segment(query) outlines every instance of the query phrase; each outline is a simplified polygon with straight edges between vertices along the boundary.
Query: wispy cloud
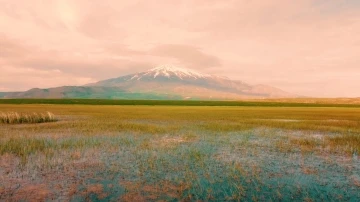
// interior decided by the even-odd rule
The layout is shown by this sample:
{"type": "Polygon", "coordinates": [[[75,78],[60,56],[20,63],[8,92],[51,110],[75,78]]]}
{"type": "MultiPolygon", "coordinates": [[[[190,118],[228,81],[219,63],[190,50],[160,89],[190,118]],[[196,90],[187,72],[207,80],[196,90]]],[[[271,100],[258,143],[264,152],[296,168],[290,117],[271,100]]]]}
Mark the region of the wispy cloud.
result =
{"type": "Polygon", "coordinates": [[[215,56],[207,54],[203,52],[198,48],[193,46],[185,45],[168,44],[164,45],[161,45],[156,47],[150,51],[150,53],[156,55],[166,57],[172,57],[178,60],[180,63],[192,68],[200,68],[219,67],[221,66],[221,62],[219,58],[215,56]]]}

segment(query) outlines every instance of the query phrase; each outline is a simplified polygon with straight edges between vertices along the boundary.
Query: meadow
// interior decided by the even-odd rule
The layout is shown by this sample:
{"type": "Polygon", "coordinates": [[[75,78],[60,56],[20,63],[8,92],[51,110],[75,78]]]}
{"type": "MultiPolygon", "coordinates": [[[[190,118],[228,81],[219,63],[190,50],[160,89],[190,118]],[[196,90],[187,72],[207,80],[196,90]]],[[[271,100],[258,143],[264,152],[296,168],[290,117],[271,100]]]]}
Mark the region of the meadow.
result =
{"type": "Polygon", "coordinates": [[[212,106],[201,106],[201,101],[189,101],[191,106],[183,106],[180,101],[173,101],[177,107],[167,103],[158,105],[150,102],[140,107],[133,103],[141,101],[125,101],[130,105],[93,104],[108,101],[90,100],[64,100],[71,103],[51,103],[60,101],[52,100],[30,100],[7,101],[1,100],[0,113],[6,114],[17,113],[22,114],[51,112],[54,116],[52,121],[40,123],[10,123],[0,122],[0,201],[44,201],[48,200],[65,201],[360,201],[360,109],[357,105],[337,104],[307,104],[302,103],[262,104],[255,102],[246,105],[224,106],[214,101],[203,104],[212,106]],[[78,102],[90,102],[86,104],[78,102]]]}
{"type": "Polygon", "coordinates": [[[327,99],[319,98],[290,98],[288,99],[262,99],[250,100],[234,101],[230,100],[226,101],[210,100],[127,100],[105,99],[0,99],[0,104],[57,104],[72,105],[76,104],[87,105],[132,105],[136,106],[140,105],[153,106],[247,106],[270,107],[348,107],[352,108],[356,107],[360,107],[360,98],[331,98],[327,99]]]}

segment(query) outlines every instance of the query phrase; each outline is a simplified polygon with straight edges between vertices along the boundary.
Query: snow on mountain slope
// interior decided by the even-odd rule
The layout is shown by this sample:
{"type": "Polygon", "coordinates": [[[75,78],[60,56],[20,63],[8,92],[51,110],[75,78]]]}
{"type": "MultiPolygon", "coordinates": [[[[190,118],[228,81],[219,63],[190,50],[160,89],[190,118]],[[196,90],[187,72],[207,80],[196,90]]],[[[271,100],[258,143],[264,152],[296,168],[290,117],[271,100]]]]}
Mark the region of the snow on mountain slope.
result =
{"type": "Polygon", "coordinates": [[[253,86],[241,81],[234,81],[226,77],[201,73],[197,71],[185,68],[182,68],[171,65],[161,65],[143,72],[127,75],[116,78],[101,81],[91,84],[86,85],[89,86],[97,86],[118,87],[125,90],[133,92],[173,93],[179,94],[179,87],[184,90],[181,91],[181,95],[186,96],[186,95],[193,96],[197,94],[202,97],[215,97],[226,94],[232,95],[236,100],[240,97],[252,98],[277,97],[292,97],[294,96],[278,89],[272,88],[259,88],[259,86],[253,86]],[[195,94],[192,89],[198,89],[195,94]],[[206,95],[211,93],[211,95],[206,95]]]}
{"type": "Polygon", "coordinates": [[[181,80],[188,79],[199,79],[203,78],[212,77],[209,75],[200,73],[196,71],[184,68],[180,68],[172,65],[162,65],[157,67],[156,67],[144,72],[140,72],[133,75],[132,76],[129,80],[139,80],[153,78],[153,79],[165,77],[166,78],[172,79],[176,78],[181,80]]]}
{"type": "Polygon", "coordinates": [[[195,79],[209,77],[210,75],[200,73],[196,71],[184,68],[180,68],[172,65],[162,65],[149,70],[145,75],[149,74],[154,76],[155,79],[158,76],[163,76],[170,77],[171,75],[179,77],[181,79],[188,77],[194,78],[195,79]]]}

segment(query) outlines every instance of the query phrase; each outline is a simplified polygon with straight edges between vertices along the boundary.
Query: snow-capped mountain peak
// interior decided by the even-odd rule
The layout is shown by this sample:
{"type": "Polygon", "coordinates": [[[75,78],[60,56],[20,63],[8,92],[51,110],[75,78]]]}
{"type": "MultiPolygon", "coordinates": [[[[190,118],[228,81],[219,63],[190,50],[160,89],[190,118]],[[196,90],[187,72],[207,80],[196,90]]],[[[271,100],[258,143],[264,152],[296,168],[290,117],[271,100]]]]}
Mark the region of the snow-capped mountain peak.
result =
{"type": "Polygon", "coordinates": [[[201,78],[209,77],[210,75],[200,73],[194,70],[189,69],[185,68],[181,68],[173,65],[160,65],[147,71],[140,73],[137,74],[132,77],[131,80],[135,79],[140,80],[143,76],[156,78],[160,76],[169,78],[172,77],[177,77],[182,80],[186,78],[198,79],[201,78]]]}
{"type": "Polygon", "coordinates": [[[139,72],[97,82],[85,86],[100,87],[109,87],[112,94],[116,94],[114,87],[115,88],[119,88],[120,92],[149,93],[154,93],[155,96],[162,95],[180,96],[186,99],[192,98],[221,99],[259,98],[270,97],[294,97],[294,95],[285,92],[278,89],[256,85],[254,86],[248,84],[240,81],[230,79],[219,75],[204,74],[191,69],[183,68],[172,65],[162,65],[145,71],[139,72]]]}
{"type": "Polygon", "coordinates": [[[170,77],[170,75],[174,75],[180,78],[187,77],[199,78],[203,78],[208,76],[210,75],[203,74],[196,71],[185,68],[181,68],[173,65],[161,65],[159,66],[158,66],[149,70],[148,72],[150,72],[154,73],[154,78],[155,78],[160,75],[170,77]]]}

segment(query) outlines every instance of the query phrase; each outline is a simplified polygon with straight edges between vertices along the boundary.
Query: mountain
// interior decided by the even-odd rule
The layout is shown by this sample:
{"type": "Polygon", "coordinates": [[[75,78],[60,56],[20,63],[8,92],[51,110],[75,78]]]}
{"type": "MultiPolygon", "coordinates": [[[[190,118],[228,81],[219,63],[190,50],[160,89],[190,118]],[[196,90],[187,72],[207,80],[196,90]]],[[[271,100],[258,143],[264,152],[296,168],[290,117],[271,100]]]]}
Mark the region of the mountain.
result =
{"type": "Polygon", "coordinates": [[[23,92],[19,92],[0,94],[4,98],[95,98],[118,99],[202,99],[229,100],[251,98],[288,98],[297,96],[267,85],[252,85],[239,81],[232,80],[226,77],[201,73],[193,70],[167,65],[163,65],[144,72],[140,72],[85,85],[83,86],[67,86],[45,89],[36,88],[23,92]]]}
{"type": "Polygon", "coordinates": [[[141,72],[120,77],[101,81],[85,86],[96,86],[119,87],[131,92],[142,92],[153,93],[153,92],[165,94],[174,93],[185,98],[206,99],[231,99],[254,98],[263,98],[296,97],[296,95],[291,94],[276,88],[264,85],[252,85],[239,81],[235,81],[228,78],[215,75],[203,74],[193,70],[175,67],[166,65],[157,67],[144,72],[141,72]]]}

